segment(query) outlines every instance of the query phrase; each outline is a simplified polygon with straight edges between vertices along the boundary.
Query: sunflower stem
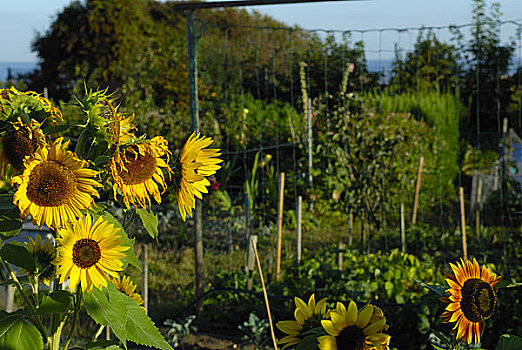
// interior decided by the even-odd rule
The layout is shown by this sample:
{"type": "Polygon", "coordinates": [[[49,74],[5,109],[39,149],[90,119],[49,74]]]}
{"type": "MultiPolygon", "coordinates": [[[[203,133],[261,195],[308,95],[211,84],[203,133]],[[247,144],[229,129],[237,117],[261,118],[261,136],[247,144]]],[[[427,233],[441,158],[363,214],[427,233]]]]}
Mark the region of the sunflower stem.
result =
{"type": "Polygon", "coordinates": [[[67,350],[67,349],[72,338],[75,327],[77,322],[78,316],[81,306],[81,296],[80,289],[77,289],[76,294],[74,312],[72,324],[64,346],[63,350],[67,350]]]}
{"type": "Polygon", "coordinates": [[[79,158],[83,158],[83,152],[85,144],[87,140],[87,134],[88,130],[89,129],[85,128],[81,131],[75,148],[75,152],[79,158]]]}
{"type": "Polygon", "coordinates": [[[136,214],[136,210],[133,210],[132,213],[132,215],[128,222],[125,223],[124,228],[123,226],[124,231],[128,231],[127,230],[134,221],[135,220],[137,216],[136,214]]]}
{"type": "Polygon", "coordinates": [[[45,328],[36,314],[36,310],[30,299],[27,297],[23,291],[23,287],[17,278],[16,275],[11,268],[8,262],[1,258],[2,261],[6,267],[12,280],[13,280],[16,286],[23,298],[30,311],[33,316],[34,321],[35,325],[38,329],[42,336],[45,342],[48,336],[45,328]]]}

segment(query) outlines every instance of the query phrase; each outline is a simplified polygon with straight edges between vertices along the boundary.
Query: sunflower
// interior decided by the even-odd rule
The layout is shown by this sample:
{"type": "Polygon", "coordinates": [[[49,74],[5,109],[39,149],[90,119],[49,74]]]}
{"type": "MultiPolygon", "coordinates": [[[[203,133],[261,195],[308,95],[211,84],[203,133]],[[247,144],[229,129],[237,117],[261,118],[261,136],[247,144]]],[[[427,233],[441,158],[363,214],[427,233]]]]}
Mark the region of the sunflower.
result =
{"type": "MultiPolygon", "coordinates": [[[[38,106],[38,109],[42,109],[45,113],[50,122],[55,124],[59,121],[63,120],[62,114],[60,110],[52,105],[50,101],[39,94],[33,91],[22,92],[18,90],[13,86],[9,87],[11,88],[0,89],[0,99],[12,100],[17,98],[13,96],[20,96],[23,98],[29,98],[28,102],[32,105],[33,108],[38,106]],[[35,101],[30,103],[30,100],[35,101]]],[[[4,112],[3,111],[1,105],[0,107],[0,113],[4,112]]]]}
{"type": "Polygon", "coordinates": [[[301,299],[297,297],[294,299],[296,307],[294,314],[295,320],[278,321],[276,325],[281,331],[287,335],[277,342],[281,345],[285,344],[282,349],[298,344],[301,340],[301,335],[311,329],[321,326],[321,320],[328,316],[329,313],[326,310],[326,298],[321,299],[316,305],[314,293],[312,294],[307,304],[301,299]]]}
{"type": "Polygon", "coordinates": [[[73,152],[67,151],[68,142],[59,137],[50,148],[44,147],[39,148],[31,158],[26,159],[24,172],[12,178],[12,182],[17,188],[13,200],[14,204],[18,205],[21,213],[24,217],[31,215],[34,223],[41,227],[45,225],[55,229],[63,227],[65,223],[72,221],[82,215],[81,210],[91,208],[94,202],[93,196],[99,197],[95,187],[102,187],[93,177],[97,175],[96,171],[86,168],[87,163],[76,156],[73,152]]]}
{"type": "Polygon", "coordinates": [[[130,248],[122,245],[123,241],[118,233],[119,229],[99,217],[93,225],[91,215],[89,214],[73,223],[68,223],[66,227],[58,230],[60,237],[56,239],[58,256],[53,263],[58,266],[57,273],[60,277],[59,283],[63,283],[70,276],[70,288],[73,292],[80,282],[83,291],[90,292],[94,286],[99,289],[107,285],[108,275],[116,277],[123,268],[122,259],[127,255],[123,252],[130,248]]]}
{"type": "Polygon", "coordinates": [[[14,169],[15,173],[24,171],[24,160],[26,156],[32,156],[40,146],[46,146],[45,136],[40,128],[40,124],[32,118],[28,126],[19,121],[11,124],[13,129],[0,139],[0,176],[5,177],[7,174],[7,166],[10,164],[14,169]]]}
{"type": "Polygon", "coordinates": [[[149,195],[152,195],[156,202],[161,203],[161,193],[165,192],[166,186],[163,170],[164,168],[169,175],[173,172],[168,164],[170,153],[167,147],[167,142],[163,137],[159,136],[141,143],[135,143],[125,147],[115,154],[110,163],[110,169],[114,181],[113,186],[114,196],[116,197],[118,189],[121,193],[125,204],[130,210],[130,204],[137,205],[137,203],[145,208],[151,204],[149,195]],[[158,185],[162,186],[162,191],[160,192],[158,185]],[[161,157],[166,156],[166,161],[161,157]]]}
{"type": "Polygon", "coordinates": [[[386,324],[386,320],[382,315],[382,311],[378,308],[370,304],[367,305],[358,312],[355,302],[351,301],[347,310],[342,303],[338,302],[336,309],[330,312],[330,320],[325,320],[321,321],[323,327],[328,335],[318,337],[319,349],[324,350],[366,350],[364,349],[388,350],[389,346],[390,336],[381,332],[387,328],[386,324]]]}
{"type": "Polygon", "coordinates": [[[456,338],[468,343],[479,343],[484,330],[485,320],[490,318],[496,305],[497,297],[497,291],[495,287],[500,278],[490,271],[483,265],[482,270],[476,260],[470,261],[461,259],[461,262],[456,262],[456,265],[450,263],[454,275],[449,274],[445,276],[450,288],[445,292],[450,296],[441,298],[443,302],[448,303],[446,310],[441,316],[444,323],[456,322],[452,332],[456,334],[456,338]]]}
{"type": "Polygon", "coordinates": [[[213,175],[221,166],[222,159],[218,158],[221,154],[219,149],[214,149],[206,148],[214,141],[209,137],[201,137],[199,133],[194,132],[189,138],[185,144],[178,158],[174,167],[174,190],[177,198],[179,210],[184,222],[186,219],[186,215],[192,216],[192,211],[195,207],[195,196],[202,200],[202,193],[208,193],[207,187],[211,185],[207,177],[213,175]]]}
{"type": "Polygon", "coordinates": [[[101,101],[106,107],[99,116],[107,120],[105,127],[109,135],[112,142],[117,145],[122,145],[126,143],[132,139],[136,139],[136,136],[131,131],[138,129],[132,123],[134,118],[134,114],[126,117],[118,113],[116,109],[108,99],[104,100],[101,101]]]}
{"type": "Polygon", "coordinates": [[[130,297],[137,302],[138,306],[139,304],[145,312],[147,310],[141,305],[145,302],[139,294],[135,292],[136,288],[136,284],[133,283],[127,275],[122,278],[118,275],[117,276],[111,277],[111,281],[116,287],[120,292],[130,297]]]}
{"type": "Polygon", "coordinates": [[[50,282],[54,276],[54,267],[51,263],[55,258],[55,249],[54,244],[50,242],[49,238],[46,238],[42,243],[42,237],[37,233],[34,240],[29,236],[29,242],[23,242],[26,248],[33,258],[36,267],[35,271],[28,271],[24,269],[20,269],[20,273],[27,275],[30,278],[38,277],[39,281],[44,283],[48,286],[50,286],[50,282]]]}

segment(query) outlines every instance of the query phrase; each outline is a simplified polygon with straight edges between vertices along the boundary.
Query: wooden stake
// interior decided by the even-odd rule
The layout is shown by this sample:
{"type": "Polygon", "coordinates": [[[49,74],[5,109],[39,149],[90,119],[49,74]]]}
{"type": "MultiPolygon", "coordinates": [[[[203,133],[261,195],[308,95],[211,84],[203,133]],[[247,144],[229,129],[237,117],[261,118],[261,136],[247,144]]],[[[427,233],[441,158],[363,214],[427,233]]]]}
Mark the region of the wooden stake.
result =
{"type": "Polygon", "coordinates": [[[277,341],[275,336],[271,314],[268,298],[266,289],[263,276],[262,270],[258,254],[256,245],[257,241],[257,239],[252,241],[254,253],[255,255],[259,273],[263,292],[266,307],[268,316],[269,322],[274,348],[276,350],[278,349],[277,345],[277,341]]]}
{"type": "Polygon", "coordinates": [[[276,277],[276,281],[278,281],[280,277],[281,254],[282,234],[282,225],[283,209],[284,189],[285,173],[281,171],[279,178],[279,200],[278,213],[277,236],[277,244],[276,277]]]}
{"type": "Polygon", "coordinates": [[[339,242],[338,245],[338,270],[341,271],[342,271],[343,259],[343,253],[342,251],[344,247],[342,242],[339,242]]]}
{"type": "Polygon", "coordinates": [[[477,198],[475,206],[475,212],[476,218],[475,216],[476,231],[478,236],[480,237],[480,211],[482,192],[483,182],[482,178],[479,178],[478,185],[477,194],[477,198]]]}
{"type": "Polygon", "coordinates": [[[461,225],[462,241],[463,257],[465,261],[467,258],[467,251],[466,230],[465,214],[464,203],[464,192],[463,187],[460,187],[459,190],[460,205],[461,217],[461,225]]]}
{"type": "Polygon", "coordinates": [[[349,247],[351,247],[353,243],[353,212],[351,208],[349,212],[348,223],[348,243],[349,247]]]}
{"type": "Polygon", "coordinates": [[[253,285],[253,281],[254,259],[254,255],[253,246],[254,242],[257,242],[257,236],[255,235],[250,235],[248,241],[249,241],[248,246],[247,253],[248,251],[247,260],[247,290],[252,290],[253,285]]]}
{"type": "Polygon", "coordinates": [[[296,246],[296,256],[297,264],[299,264],[301,260],[301,247],[302,233],[301,229],[302,221],[302,196],[298,196],[297,211],[297,219],[296,246]]]}
{"type": "Polygon", "coordinates": [[[141,289],[142,297],[144,302],[143,306],[147,311],[148,309],[148,248],[146,244],[142,246],[142,254],[143,252],[142,260],[143,264],[142,279],[142,284],[141,289]]]}
{"type": "Polygon", "coordinates": [[[416,223],[417,210],[419,199],[420,190],[421,184],[421,177],[424,159],[421,155],[419,162],[417,177],[415,195],[414,205],[413,209],[412,220],[412,225],[415,225],[416,223]]]}
{"type": "Polygon", "coordinates": [[[407,250],[406,243],[405,224],[405,217],[404,208],[404,204],[402,201],[400,204],[400,220],[401,240],[401,251],[402,253],[406,253],[406,248],[407,250]]]}

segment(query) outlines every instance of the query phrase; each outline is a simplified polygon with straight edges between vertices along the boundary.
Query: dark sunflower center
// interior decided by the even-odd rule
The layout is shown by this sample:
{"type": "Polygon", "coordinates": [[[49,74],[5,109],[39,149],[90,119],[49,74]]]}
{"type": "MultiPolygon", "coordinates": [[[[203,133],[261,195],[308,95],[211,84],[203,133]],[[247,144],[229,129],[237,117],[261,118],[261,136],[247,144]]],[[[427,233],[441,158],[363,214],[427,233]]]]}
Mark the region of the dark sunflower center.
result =
{"type": "Polygon", "coordinates": [[[81,268],[88,268],[94,265],[100,260],[101,256],[101,250],[97,242],[91,239],[80,239],[74,244],[73,249],[73,263],[81,268]]]}
{"type": "Polygon", "coordinates": [[[124,165],[126,169],[121,169],[120,176],[125,184],[128,185],[140,184],[152,178],[155,173],[157,169],[157,162],[156,158],[149,154],[144,155],[138,154],[137,156],[133,156],[127,157],[127,160],[124,165]]]}
{"type": "Polygon", "coordinates": [[[461,291],[462,296],[461,305],[462,311],[467,319],[472,322],[480,322],[490,318],[494,310],[496,303],[496,293],[490,284],[480,279],[469,279],[464,284],[461,291]]]}
{"type": "Polygon", "coordinates": [[[363,350],[365,345],[365,336],[361,328],[354,325],[352,326],[348,326],[342,330],[336,338],[337,342],[337,348],[340,350],[363,350]]]}
{"type": "Polygon", "coordinates": [[[44,161],[34,167],[30,174],[27,189],[27,196],[30,201],[40,206],[59,206],[68,202],[73,195],[76,188],[76,178],[70,169],[53,161],[44,161]]]}
{"type": "Polygon", "coordinates": [[[36,150],[37,146],[37,142],[29,138],[27,130],[20,129],[4,137],[2,140],[3,149],[7,159],[12,166],[19,171],[22,171],[24,168],[23,161],[25,156],[32,155],[36,150]]]}

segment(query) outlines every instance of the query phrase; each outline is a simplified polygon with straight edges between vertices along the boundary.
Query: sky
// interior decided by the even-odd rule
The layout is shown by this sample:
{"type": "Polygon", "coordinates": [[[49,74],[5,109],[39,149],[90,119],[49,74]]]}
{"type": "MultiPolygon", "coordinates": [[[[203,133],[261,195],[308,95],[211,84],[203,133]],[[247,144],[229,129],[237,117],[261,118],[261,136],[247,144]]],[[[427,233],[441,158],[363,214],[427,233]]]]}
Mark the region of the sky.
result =
{"type": "MultiPolygon", "coordinates": [[[[471,22],[471,0],[363,0],[359,1],[335,1],[305,4],[254,6],[250,8],[270,16],[289,25],[297,25],[305,29],[339,30],[337,31],[394,28],[418,28],[424,26],[442,26],[466,24],[471,22]]],[[[72,0],[0,0],[0,41],[2,45],[0,52],[0,62],[37,62],[37,56],[31,49],[31,41],[35,38],[37,33],[44,33],[49,27],[55,17],[72,0]]],[[[416,31],[385,33],[373,32],[353,35],[355,40],[364,40],[367,44],[367,50],[375,52],[380,49],[386,55],[392,55],[393,44],[398,42],[407,48],[415,42],[416,31]]],[[[522,0],[500,0],[502,15],[502,20],[515,20],[522,24],[522,0]]],[[[503,33],[503,40],[514,33],[517,26],[507,25],[503,33]]],[[[440,33],[443,39],[446,33],[440,33]]]]}

